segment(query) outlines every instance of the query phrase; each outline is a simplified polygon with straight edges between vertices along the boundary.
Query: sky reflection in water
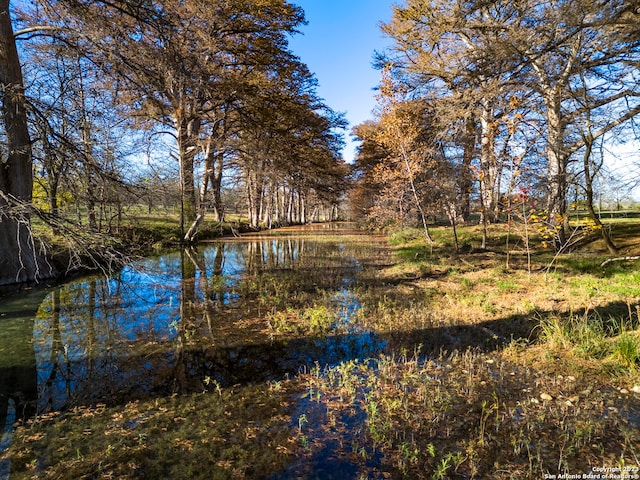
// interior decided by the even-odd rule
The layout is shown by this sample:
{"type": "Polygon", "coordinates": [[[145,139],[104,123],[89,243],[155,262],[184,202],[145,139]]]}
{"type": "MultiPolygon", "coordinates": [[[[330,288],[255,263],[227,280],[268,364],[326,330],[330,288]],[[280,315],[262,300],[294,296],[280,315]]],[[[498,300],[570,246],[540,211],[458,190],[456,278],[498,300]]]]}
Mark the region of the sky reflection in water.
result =
{"type": "Polygon", "coordinates": [[[345,245],[292,237],[248,242],[218,242],[198,251],[177,252],[146,260],[125,268],[114,279],[94,278],[68,284],[52,292],[40,306],[33,328],[39,412],[59,409],[86,402],[120,402],[147,396],[202,390],[204,378],[214,379],[221,385],[276,379],[312,364],[331,365],[347,359],[372,356],[384,346],[374,335],[349,324],[360,307],[358,299],[349,288],[359,267],[358,261],[349,254],[345,245]],[[251,328],[244,328],[245,317],[256,316],[256,279],[265,274],[298,275],[303,272],[317,277],[324,263],[337,274],[332,302],[339,317],[339,335],[271,341],[251,328]]]}

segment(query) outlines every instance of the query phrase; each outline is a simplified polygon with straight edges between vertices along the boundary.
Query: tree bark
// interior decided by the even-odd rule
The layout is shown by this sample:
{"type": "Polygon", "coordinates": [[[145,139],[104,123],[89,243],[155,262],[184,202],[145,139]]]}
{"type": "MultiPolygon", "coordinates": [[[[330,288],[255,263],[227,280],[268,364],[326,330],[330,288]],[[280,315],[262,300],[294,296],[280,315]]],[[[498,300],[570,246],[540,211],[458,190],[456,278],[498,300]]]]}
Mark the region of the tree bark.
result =
{"type": "Polygon", "coordinates": [[[561,249],[566,244],[567,233],[565,224],[567,209],[567,164],[568,156],[564,146],[564,124],[561,117],[560,100],[555,98],[546,98],[548,125],[547,155],[548,159],[548,183],[549,189],[547,203],[547,207],[550,226],[556,230],[555,235],[556,250],[561,249]]]}
{"type": "Polygon", "coordinates": [[[191,239],[187,238],[188,227],[196,221],[197,215],[194,168],[194,160],[196,153],[196,141],[200,126],[200,121],[196,118],[187,118],[182,114],[181,109],[177,109],[175,120],[177,135],[178,151],[181,188],[181,234],[185,243],[191,243],[191,239]]]}
{"type": "Polygon", "coordinates": [[[6,158],[0,158],[0,227],[0,285],[34,281],[51,275],[51,269],[40,268],[40,256],[34,245],[29,214],[24,205],[30,203],[32,198],[32,157],[31,144],[27,124],[27,117],[22,74],[9,12],[9,0],[0,0],[0,93],[8,153],[6,158]]]}
{"type": "Polygon", "coordinates": [[[214,208],[216,216],[216,220],[219,222],[224,222],[225,218],[225,212],[222,197],[222,184],[224,164],[224,155],[220,152],[216,152],[215,157],[215,161],[213,164],[213,171],[211,179],[211,182],[213,194],[214,208]]]}
{"type": "Polygon", "coordinates": [[[246,177],[247,206],[249,219],[250,228],[256,229],[259,227],[261,206],[261,202],[262,190],[259,185],[260,179],[258,178],[258,174],[249,170],[246,177]]]}
{"type": "Polygon", "coordinates": [[[496,210],[498,203],[497,199],[498,193],[496,187],[498,173],[497,160],[495,150],[495,133],[493,125],[493,109],[490,104],[489,100],[483,98],[482,103],[481,123],[480,180],[482,186],[481,191],[481,195],[483,222],[492,223],[496,222],[496,210]]]}
{"type": "Polygon", "coordinates": [[[460,193],[460,215],[463,221],[469,221],[471,210],[471,194],[473,187],[473,178],[471,166],[476,150],[476,122],[472,118],[468,118],[465,125],[465,129],[463,139],[463,156],[461,168],[460,193]]]}

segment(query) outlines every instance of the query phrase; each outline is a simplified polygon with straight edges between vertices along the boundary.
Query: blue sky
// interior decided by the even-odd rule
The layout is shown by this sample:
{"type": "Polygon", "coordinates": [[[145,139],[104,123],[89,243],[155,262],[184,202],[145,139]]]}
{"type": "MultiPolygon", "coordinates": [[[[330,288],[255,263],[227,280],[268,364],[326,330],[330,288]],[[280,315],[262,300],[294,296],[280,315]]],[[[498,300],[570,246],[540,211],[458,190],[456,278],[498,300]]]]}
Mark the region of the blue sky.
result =
{"type": "Polygon", "coordinates": [[[350,137],[350,128],[371,118],[375,102],[373,88],[379,83],[379,73],[371,67],[374,50],[383,50],[390,40],[384,38],[379,28],[379,23],[388,21],[391,16],[391,0],[290,0],[304,9],[308,24],[302,28],[302,35],[297,35],[290,40],[290,47],[317,77],[319,84],[318,93],[334,111],[345,112],[350,125],[346,136],[347,146],[344,152],[344,158],[351,163],[356,146],[350,137]]]}

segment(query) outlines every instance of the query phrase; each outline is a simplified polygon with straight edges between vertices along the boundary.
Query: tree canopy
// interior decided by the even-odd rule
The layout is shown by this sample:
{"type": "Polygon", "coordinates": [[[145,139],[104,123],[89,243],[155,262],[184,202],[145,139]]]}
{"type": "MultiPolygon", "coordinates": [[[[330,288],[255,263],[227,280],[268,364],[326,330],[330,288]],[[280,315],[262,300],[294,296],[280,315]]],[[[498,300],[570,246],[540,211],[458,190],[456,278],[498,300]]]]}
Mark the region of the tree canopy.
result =
{"type": "MultiPolygon", "coordinates": [[[[381,28],[393,41],[392,47],[378,55],[377,63],[394,78],[396,95],[402,95],[393,108],[399,111],[419,100],[429,105],[429,121],[416,120],[413,137],[421,130],[429,137],[421,143],[431,146],[420,153],[423,168],[433,170],[433,165],[448,163],[450,168],[439,169],[438,185],[449,184],[458,217],[468,217],[470,197],[460,193],[473,190],[483,222],[492,222],[504,217],[514,191],[525,191],[543,201],[547,227],[554,237],[556,248],[561,249],[568,243],[568,196],[571,188],[586,191],[591,180],[589,166],[597,162],[593,142],[604,147],[614,145],[618,138],[636,138],[633,119],[640,113],[639,69],[640,45],[637,27],[640,13],[632,2],[572,2],[557,0],[543,2],[523,1],[461,2],[457,0],[408,0],[393,6],[393,18],[381,28]],[[586,163],[578,159],[588,149],[591,155],[586,163]],[[447,182],[446,172],[454,176],[447,182]]],[[[370,162],[368,139],[365,134],[359,162],[370,162]]],[[[436,205],[425,188],[416,207],[425,208],[425,204],[436,205]]],[[[378,128],[384,129],[389,115],[383,108],[377,118],[378,128]]],[[[389,166],[393,161],[393,151],[378,161],[389,166]]]]}
{"type": "Polygon", "coordinates": [[[0,2],[0,77],[3,114],[0,180],[0,283],[31,281],[54,274],[57,265],[47,262],[47,240],[33,234],[32,218],[51,227],[53,234],[66,233],[71,253],[98,260],[96,235],[117,233],[127,208],[141,204],[178,209],[181,244],[193,244],[209,210],[218,223],[241,201],[252,228],[336,218],[349,190],[353,214],[368,217],[375,226],[418,222],[430,241],[429,222],[443,217],[454,227],[461,222],[478,221],[483,225],[508,219],[516,195],[526,196],[558,252],[570,246],[572,234],[568,219],[570,196],[583,197],[595,225],[600,226],[592,205],[605,171],[603,159],[615,145],[638,136],[635,119],[640,112],[640,13],[635,2],[624,1],[512,1],[406,0],[394,5],[392,19],[380,28],[394,43],[374,58],[382,73],[375,118],[352,130],[362,143],[354,166],[347,165],[341,157],[346,120],[319,97],[315,77],[289,47],[289,40],[306,22],[302,8],[285,0],[173,1],[161,0],[46,0],[12,5],[6,0],[0,2]]]}
{"type": "Polygon", "coordinates": [[[346,126],[342,116],[332,111],[316,93],[317,82],[304,63],[289,49],[289,39],[305,22],[303,9],[284,0],[181,2],[158,0],[87,1],[79,0],[46,0],[10,7],[8,0],[0,4],[2,31],[0,78],[4,111],[3,123],[6,141],[0,189],[3,195],[2,220],[7,224],[0,246],[3,284],[43,278],[33,238],[29,209],[36,206],[38,215],[54,224],[75,221],[94,233],[111,232],[125,205],[146,197],[149,203],[159,192],[151,193],[150,178],[167,183],[174,180],[179,206],[183,243],[193,243],[208,208],[213,208],[218,221],[225,218],[223,191],[230,182],[244,184],[251,225],[307,221],[320,203],[331,210],[344,194],[346,171],[340,153],[343,143],[340,131],[346,126]],[[66,206],[65,191],[70,193],[78,215],[73,219],[59,207],[66,206]],[[14,263],[10,252],[18,250],[22,256],[14,263]],[[32,205],[32,185],[36,182],[36,197],[32,205]]]}

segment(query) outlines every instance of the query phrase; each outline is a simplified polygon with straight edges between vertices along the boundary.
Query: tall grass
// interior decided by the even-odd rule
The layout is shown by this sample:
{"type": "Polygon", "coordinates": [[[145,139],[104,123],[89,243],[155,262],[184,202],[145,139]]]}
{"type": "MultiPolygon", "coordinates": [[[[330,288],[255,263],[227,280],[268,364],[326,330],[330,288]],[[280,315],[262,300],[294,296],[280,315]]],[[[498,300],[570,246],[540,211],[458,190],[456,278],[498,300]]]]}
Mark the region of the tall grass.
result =
{"type": "Polygon", "coordinates": [[[610,316],[606,318],[596,312],[564,317],[557,315],[550,315],[540,320],[540,339],[550,350],[583,358],[603,360],[605,364],[617,370],[636,369],[640,366],[640,331],[634,328],[637,322],[630,310],[629,317],[620,317],[610,316]]]}

